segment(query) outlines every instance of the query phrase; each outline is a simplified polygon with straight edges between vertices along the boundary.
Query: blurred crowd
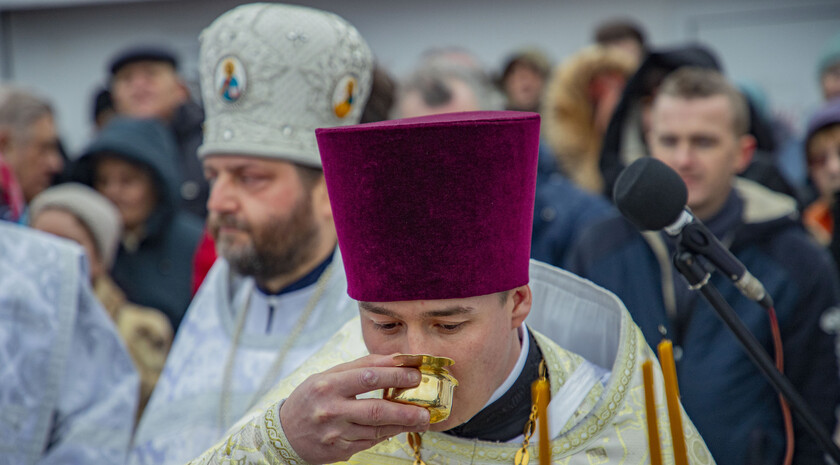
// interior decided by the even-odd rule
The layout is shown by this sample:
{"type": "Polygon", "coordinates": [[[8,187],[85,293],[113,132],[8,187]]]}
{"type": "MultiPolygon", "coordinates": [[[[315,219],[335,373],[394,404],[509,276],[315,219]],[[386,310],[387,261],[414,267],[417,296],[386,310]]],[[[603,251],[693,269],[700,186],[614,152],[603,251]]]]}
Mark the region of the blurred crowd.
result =
{"type": "MultiPolygon", "coordinates": [[[[727,79],[715,50],[699,44],[651,45],[641,22],[617,18],[599,24],[586,47],[556,62],[540,48],[513,49],[503,63],[488,65],[460,46],[428,50],[408,75],[397,77],[374,61],[347,81],[343,71],[312,71],[308,79],[338,82],[327,117],[306,105],[310,98],[277,70],[263,72],[204,46],[217,38],[205,30],[202,47],[201,96],[191,95],[178,70],[182,58],[163,45],[138,44],[107,59],[110,81],[90,102],[96,133],[80,154],[64,153],[51,104],[26,86],[0,84],[0,221],[0,316],[11,322],[0,324],[0,442],[18,440],[19,464],[36,457],[116,463],[180,463],[210,447],[274,381],[326,339],[307,338],[328,321],[337,328],[352,316],[343,300],[330,301],[333,263],[339,259],[317,150],[306,142],[317,127],[466,111],[518,110],[540,113],[542,124],[531,256],[580,275],[618,294],[653,347],[665,334],[674,341],[683,406],[719,464],[777,463],[786,448],[784,425],[776,394],[704,301],[688,289],[669,261],[674,246],[654,231],[641,234],[620,217],[612,203],[613,188],[620,171],[639,158],[653,156],[675,169],[688,184],[688,206],[765,285],[776,303],[787,373],[831,434],[836,429],[840,392],[838,365],[840,229],[835,224],[840,214],[840,34],[822,47],[821,60],[802,74],[802,85],[818,85],[825,102],[800,126],[778,116],[761,89],[727,79]],[[251,350],[266,353],[250,387],[237,384],[238,359],[251,350]],[[162,426],[176,417],[183,431],[203,422],[200,437],[184,439],[162,426]],[[58,386],[17,403],[13,394],[29,383],[58,386]],[[15,308],[43,309],[45,323],[20,324],[15,308]],[[61,268],[79,277],[77,289],[56,297],[71,278],[47,275],[46,268],[61,268]],[[65,238],[81,247],[74,255],[33,230],[65,238]],[[193,447],[174,460],[162,435],[193,447]],[[50,341],[26,352],[23,330],[50,341]],[[262,107],[245,102],[244,97],[274,83],[262,96],[262,107]],[[210,362],[199,354],[211,346],[220,354],[210,362]],[[285,99],[284,115],[266,109],[285,99]],[[180,383],[200,383],[207,389],[184,390],[180,383]],[[27,412],[42,411],[26,430],[27,412]],[[201,401],[214,406],[201,415],[201,401]],[[204,367],[186,376],[187,366],[204,367]],[[95,418],[106,413],[111,424],[95,418]]],[[[773,344],[764,312],[723,279],[716,284],[769,352],[773,344]]],[[[795,463],[824,463],[819,447],[795,420],[795,463]]]]}

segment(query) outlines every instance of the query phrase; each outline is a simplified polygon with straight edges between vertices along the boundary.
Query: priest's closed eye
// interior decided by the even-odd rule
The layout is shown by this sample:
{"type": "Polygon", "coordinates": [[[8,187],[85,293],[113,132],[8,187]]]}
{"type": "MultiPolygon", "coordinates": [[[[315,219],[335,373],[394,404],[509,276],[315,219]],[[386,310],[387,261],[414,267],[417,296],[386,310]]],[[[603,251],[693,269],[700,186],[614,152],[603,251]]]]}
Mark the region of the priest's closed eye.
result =
{"type": "Polygon", "coordinates": [[[399,325],[400,324],[395,322],[381,323],[377,322],[373,322],[374,327],[378,330],[385,331],[392,331],[397,329],[399,325]]]}
{"type": "Polygon", "coordinates": [[[437,325],[445,332],[456,332],[461,329],[462,329],[466,322],[460,322],[462,323],[441,324],[437,325]]]}

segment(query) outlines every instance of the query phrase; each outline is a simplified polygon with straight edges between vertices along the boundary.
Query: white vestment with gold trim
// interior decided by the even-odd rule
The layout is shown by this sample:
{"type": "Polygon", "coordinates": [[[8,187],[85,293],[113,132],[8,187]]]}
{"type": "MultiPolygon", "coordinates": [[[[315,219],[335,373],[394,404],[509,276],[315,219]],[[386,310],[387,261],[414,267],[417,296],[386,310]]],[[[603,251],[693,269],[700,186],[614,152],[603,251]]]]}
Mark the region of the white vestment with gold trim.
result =
{"type": "Polygon", "coordinates": [[[221,439],[225,433],[259,398],[256,393],[265,385],[263,392],[291,373],[305,360],[314,354],[349,320],[358,315],[357,305],[346,293],[346,280],[340,254],[336,249],[332,262],[317,283],[279,296],[267,296],[256,289],[253,278],[235,275],[223,257],[217,260],[190,306],[179,329],[162,373],[138,426],[128,465],[179,465],[188,461],[221,439]],[[304,322],[296,338],[293,334],[297,322],[304,322]]]}
{"type": "MultiPolygon", "coordinates": [[[[655,357],[621,302],[611,293],[558,268],[532,261],[530,271],[533,306],[526,323],[533,330],[547,365],[554,403],[562,400],[557,391],[576,387],[566,384],[579,378],[579,370],[592,364],[610,369],[611,373],[606,384],[592,383],[560,430],[552,433],[552,463],[569,465],[614,464],[649,464],[649,460],[641,363],[655,357]]],[[[251,464],[306,464],[288,443],[279,420],[279,408],[285,398],[309,376],[341,363],[367,355],[359,322],[355,320],[345,325],[322,350],[279,384],[214,447],[192,462],[196,464],[246,463],[251,464]]],[[[470,464],[512,464],[520,443],[497,443],[458,438],[443,433],[427,432],[422,435],[421,456],[427,464],[465,465],[470,464]]],[[[343,464],[411,464],[415,458],[404,433],[355,455],[343,464]]],[[[662,375],[658,363],[653,363],[658,421],[663,463],[673,463],[672,445],[662,375]]],[[[703,441],[683,410],[682,416],[689,461],[694,465],[715,463],[703,441]]],[[[531,463],[538,463],[537,440],[532,440],[530,449],[531,463]]],[[[551,404],[548,411],[568,416],[569,409],[552,409],[551,404]]]]}

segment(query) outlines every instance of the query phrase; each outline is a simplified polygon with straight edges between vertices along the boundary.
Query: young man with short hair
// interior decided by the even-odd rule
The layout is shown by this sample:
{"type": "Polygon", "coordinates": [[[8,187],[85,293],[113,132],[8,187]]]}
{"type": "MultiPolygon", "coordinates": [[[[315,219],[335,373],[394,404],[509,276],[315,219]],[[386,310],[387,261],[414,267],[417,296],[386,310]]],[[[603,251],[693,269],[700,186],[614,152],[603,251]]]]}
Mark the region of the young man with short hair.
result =
{"type": "MultiPolygon", "coordinates": [[[[756,142],[747,132],[749,121],[746,103],[740,93],[717,71],[686,66],[670,74],[662,84],[652,106],[648,143],[652,155],[674,169],[686,184],[688,195],[687,205],[765,287],[775,303],[784,349],[785,373],[828,430],[834,430],[836,408],[840,402],[840,388],[833,340],[818,324],[823,313],[840,302],[837,275],[827,253],[811,241],[798,222],[795,200],[737,176],[750,162],[756,142]]],[[[690,291],[671,263],[674,245],[663,232],[640,232],[618,215],[588,229],[574,249],[567,268],[618,294],[652,346],[661,340],[663,327],[675,345],[681,400],[719,464],[781,463],[785,448],[784,426],[777,394],[705,299],[690,291]]],[[[759,305],[743,296],[727,277],[715,272],[710,279],[765,348],[773,347],[767,314],[759,305]]],[[[795,419],[795,464],[823,463],[823,452],[795,419]]]]}

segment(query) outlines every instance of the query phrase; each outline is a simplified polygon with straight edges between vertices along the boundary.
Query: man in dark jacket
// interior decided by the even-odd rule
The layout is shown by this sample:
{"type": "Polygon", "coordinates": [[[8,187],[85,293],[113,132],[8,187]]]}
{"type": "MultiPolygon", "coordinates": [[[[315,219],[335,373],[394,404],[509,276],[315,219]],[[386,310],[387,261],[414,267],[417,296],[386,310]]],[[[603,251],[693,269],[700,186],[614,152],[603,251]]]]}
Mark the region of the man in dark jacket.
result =
{"type": "MultiPolygon", "coordinates": [[[[669,73],[686,66],[699,67],[722,71],[718,60],[711,50],[701,46],[690,45],[653,51],[648,54],[634,75],[628,80],[620,100],[613,113],[604,136],[598,165],[604,179],[604,194],[611,199],[613,185],[620,171],[630,163],[640,157],[649,155],[650,150],[645,139],[649,129],[651,104],[663,80],[669,73]]],[[[776,165],[774,142],[768,136],[767,122],[763,120],[747,100],[748,110],[753,117],[749,120],[749,132],[756,140],[756,150],[748,166],[741,175],[779,192],[792,196],[796,195],[795,191],[785,179],[776,165]]]]}
{"type": "Polygon", "coordinates": [[[201,164],[196,154],[202,140],[202,124],[204,120],[204,113],[200,106],[190,99],[188,88],[178,74],[178,63],[175,53],[165,48],[152,46],[135,46],[122,51],[113,58],[110,65],[111,80],[110,88],[116,112],[121,115],[136,118],[156,118],[163,122],[171,132],[177,145],[177,153],[174,158],[177,162],[178,206],[204,220],[206,214],[206,204],[209,193],[209,186],[204,178],[201,164]]]}
{"type": "MultiPolygon", "coordinates": [[[[652,155],[677,171],[688,187],[688,206],[767,288],[775,303],[784,349],[785,373],[829,431],[836,425],[835,409],[840,401],[840,382],[832,338],[820,329],[819,321],[824,312],[840,302],[837,275],[827,253],[812,242],[798,222],[795,200],[734,176],[749,164],[756,142],[747,132],[749,114],[742,96],[716,71],[685,67],[665,79],[652,106],[648,142],[652,155]]],[[[662,339],[661,327],[674,342],[681,400],[718,464],[781,463],[785,445],[783,421],[777,395],[706,301],[688,290],[685,282],[673,269],[670,258],[673,246],[661,232],[640,233],[621,217],[611,218],[588,229],[571,254],[569,269],[615,292],[622,299],[652,347],[662,339]]],[[[758,304],[742,296],[727,278],[716,272],[711,280],[769,353],[773,346],[767,314],[758,304]]],[[[794,464],[824,464],[821,450],[798,422],[794,422],[795,444],[794,464]]]]}
{"type": "Polygon", "coordinates": [[[170,133],[156,119],[141,120],[115,117],[98,135],[77,162],[73,177],[78,181],[91,186],[114,202],[120,211],[125,226],[112,274],[115,281],[124,291],[129,301],[164,311],[176,330],[191,300],[190,286],[192,257],[202,230],[202,223],[192,215],[178,209],[178,173],[176,165],[177,149],[170,133]]]}

